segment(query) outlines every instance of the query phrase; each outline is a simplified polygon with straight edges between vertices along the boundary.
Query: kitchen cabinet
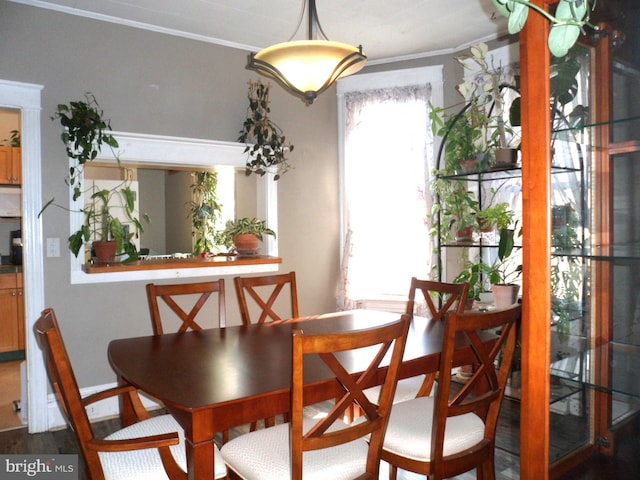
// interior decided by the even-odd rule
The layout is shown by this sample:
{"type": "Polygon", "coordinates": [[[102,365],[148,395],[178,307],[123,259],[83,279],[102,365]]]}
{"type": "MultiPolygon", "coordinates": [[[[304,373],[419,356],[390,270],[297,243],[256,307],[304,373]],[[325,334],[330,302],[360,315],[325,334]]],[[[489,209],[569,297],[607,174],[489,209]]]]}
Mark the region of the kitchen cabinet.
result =
{"type": "Polygon", "coordinates": [[[25,346],[25,329],[24,306],[22,272],[13,272],[11,273],[0,273],[0,352],[9,352],[13,351],[24,350],[25,346]]]}
{"type": "Polygon", "coordinates": [[[21,151],[21,147],[0,146],[0,184],[7,185],[20,185],[22,181],[21,151]]]}

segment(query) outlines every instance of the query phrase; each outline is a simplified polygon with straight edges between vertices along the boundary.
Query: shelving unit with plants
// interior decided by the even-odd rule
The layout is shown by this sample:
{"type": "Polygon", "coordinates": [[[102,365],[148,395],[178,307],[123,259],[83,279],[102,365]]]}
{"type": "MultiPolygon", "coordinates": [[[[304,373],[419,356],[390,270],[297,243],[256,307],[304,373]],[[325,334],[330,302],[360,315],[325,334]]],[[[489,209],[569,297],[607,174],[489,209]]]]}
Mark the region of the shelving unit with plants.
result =
{"type": "MultiPolygon", "coordinates": [[[[433,216],[438,258],[438,274],[445,281],[467,281],[471,284],[470,296],[480,299],[482,293],[488,291],[492,283],[503,282],[506,274],[519,283],[521,259],[519,228],[522,224],[521,169],[518,164],[496,165],[495,150],[502,147],[497,120],[489,118],[480,121],[471,119],[466,115],[478,108],[468,104],[456,114],[448,118],[441,116],[435,132],[444,137],[438,156],[438,168],[433,185],[437,198],[433,216]],[[484,150],[477,149],[475,155],[480,161],[470,170],[461,160],[456,117],[464,125],[476,124],[476,134],[466,134],[466,138],[484,138],[484,150]],[[476,229],[471,238],[456,238],[455,226],[462,223],[456,213],[462,204],[467,214],[466,222],[476,229]],[[501,220],[487,233],[480,232],[486,216],[501,220]],[[505,247],[505,237],[511,234],[509,247],[505,247]],[[449,137],[454,139],[452,149],[449,137]],[[457,201],[457,208],[450,206],[457,201]]],[[[558,220],[553,229],[553,247],[582,248],[588,229],[583,226],[589,221],[586,196],[588,172],[585,163],[587,148],[584,135],[578,135],[586,111],[575,85],[582,66],[573,54],[556,61],[552,92],[555,111],[553,158],[554,212],[558,220]]],[[[586,362],[578,355],[587,343],[583,318],[588,308],[588,264],[556,254],[552,259],[553,319],[553,341],[551,409],[564,414],[582,414],[586,408],[582,403],[576,408],[574,396],[581,400],[584,396],[584,387],[579,380],[586,368],[586,362]]],[[[503,114],[502,129],[517,138],[519,123],[511,105],[518,106],[513,96],[499,109],[503,114]]],[[[517,383],[512,385],[508,395],[517,400],[520,394],[517,383]]],[[[484,101],[471,96],[470,101],[484,101]]],[[[502,88],[509,93],[518,90],[502,88]]],[[[485,112],[494,112],[490,107],[485,112]]]]}

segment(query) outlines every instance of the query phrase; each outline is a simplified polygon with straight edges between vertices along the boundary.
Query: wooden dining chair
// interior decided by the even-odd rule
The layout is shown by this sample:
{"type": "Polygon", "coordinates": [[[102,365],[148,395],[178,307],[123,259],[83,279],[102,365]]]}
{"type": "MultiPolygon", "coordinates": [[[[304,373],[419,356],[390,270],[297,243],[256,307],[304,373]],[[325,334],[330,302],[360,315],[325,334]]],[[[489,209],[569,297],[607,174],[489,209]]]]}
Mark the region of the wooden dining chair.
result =
{"type": "Polygon", "coordinates": [[[253,323],[276,322],[299,317],[296,278],[295,271],[290,273],[252,277],[234,277],[234,283],[243,324],[247,325],[253,323]],[[281,298],[288,289],[290,294],[289,301],[280,306],[280,313],[276,312],[276,301],[281,298]],[[251,310],[256,310],[260,313],[256,320],[252,322],[251,310]],[[251,305],[247,299],[252,299],[251,305]]]}
{"type": "Polygon", "coordinates": [[[522,306],[517,305],[512,308],[485,313],[448,313],[445,320],[443,346],[440,358],[438,387],[434,396],[416,398],[405,402],[394,404],[384,441],[382,459],[390,464],[390,480],[396,480],[398,467],[438,480],[455,476],[476,468],[478,479],[491,480],[495,478],[494,456],[496,427],[515,350],[522,306]],[[467,341],[477,368],[468,382],[461,384],[452,384],[452,370],[461,352],[462,341],[467,341]],[[487,331],[494,332],[497,338],[494,342],[486,342],[487,331]]]}
{"type": "MultiPolygon", "coordinates": [[[[428,280],[422,280],[412,276],[405,313],[413,319],[416,302],[416,293],[420,291],[429,312],[432,322],[441,321],[446,313],[452,309],[459,313],[464,313],[469,287],[469,283],[450,283],[428,280]]],[[[430,395],[437,376],[436,372],[399,380],[394,399],[394,403],[406,401],[417,397],[430,395]]],[[[378,394],[378,387],[373,387],[364,392],[371,398],[375,398],[378,394]]],[[[353,416],[357,417],[359,412],[355,411],[353,416]]]]}
{"type": "Polygon", "coordinates": [[[192,329],[199,330],[203,328],[200,324],[196,322],[196,318],[211,295],[217,292],[218,306],[217,310],[218,322],[210,325],[221,328],[226,326],[225,284],[223,278],[215,281],[179,284],[159,285],[152,283],[146,285],[147,296],[154,335],[160,335],[164,333],[163,323],[158,300],[160,297],[177,316],[181,322],[177,331],[182,332],[192,329]],[[177,296],[184,300],[189,295],[193,296],[193,302],[188,303],[191,307],[188,314],[178,302],[177,296]]]}
{"type": "MultiPolygon", "coordinates": [[[[90,478],[94,480],[110,479],[119,480],[147,478],[186,480],[186,454],[183,430],[171,415],[151,416],[143,406],[136,389],[131,386],[118,386],[82,398],[53,309],[46,309],[36,323],[35,330],[44,355],[50,380],[64,414],[75,435],[90,478]],[[92,403],[119,395],[128,396],[134,407],[138,422],[115,432],[102,439],[95,437],[86,409],[92,403]]],[[[217,447],[214,452],[215,458],[215,479],[225,478],[228,472],[217,447]]]]}
{"type": "MultiPolygon", "coordinates": [[[[234,283],[243,325],[248,325],[254,323],[281,322],[293,318],[298,318],[299,314],[297,294],[296,276],[294,271],[288,273],[253,277],[234,277],[234,283]],[[276,301],[284,297],[288,289],[290,299],[280,306],[279,315],[276,311],[276,301]],[[252,323],[252,311],[256,312],[257,319],[252,323]],[[252,300],[250,304],[248,299],[252,300]]],[[[265,427],[271,427],[275,425],[276,419],[272,417],[263,419],[265,427]]],[[[250,431],[256,431],[259,422],[251,422],[250,431]]],[[[286,413],[283,420],[288,421],[286,413]]]]}
{"type": "MultiPolygon", "coordinates": [[[[191,329],[200,331],[203,327],[195,321],[212,294],[217,293],[218,302],[217,307],[218,323],[208,322],[209,328],[215,327],[222,328],[226,327],[225,279],[215,281],[179,284],[171,284],[159,285],[151,283],[146,285],[147,296],[154,335],[162,335],[164,331],[159,298],[175,313],[180,322],[177,332],[184,332],[191,329]],[[179,303],[190,305],[188,314],[179,303]],[[191,300],[184,301],[188,296],[191,300]]],[[[222,433],[222,443],[226,443],[229,439],[229,431],[225,429],[222,433]]],[[[168,323],[167,318],[164,323],[168,323]]]]}
{"type": "Polygon", "coordinates": [[[230,441],[220,450],[229,468],[229,478],[249,480],[270,478],[299,480],[303,478],[342,479],[378,479],[380,453],[405,345],[410,319],[403,315],[400,320],[381,326],[362,330],[317,334],[306,332],[304,324],[294,327],[293,336],[291,407],[291,422],[245,434],[230,441]],[[305,383],[312,381],[305,377],[305,366],[317,361],[335,375],[336,401],[331,410],[321,418],[313,418],[303,415],[304,405],[312,402],[305,399],[305,383]],[[380,374],[379,367],[386,355],[390,360],[384,376],[380,397],[376,403],[370,402],[361,388],[380,374]],[[368,348],[364,351],[366,368],[362,365],[363,373],[354,376],[348,366],[341,363],[340,352],[368,348]],[[341,422],[346,409],[355,400],[365,413],[358,423],[349,424],[341,422]]]}

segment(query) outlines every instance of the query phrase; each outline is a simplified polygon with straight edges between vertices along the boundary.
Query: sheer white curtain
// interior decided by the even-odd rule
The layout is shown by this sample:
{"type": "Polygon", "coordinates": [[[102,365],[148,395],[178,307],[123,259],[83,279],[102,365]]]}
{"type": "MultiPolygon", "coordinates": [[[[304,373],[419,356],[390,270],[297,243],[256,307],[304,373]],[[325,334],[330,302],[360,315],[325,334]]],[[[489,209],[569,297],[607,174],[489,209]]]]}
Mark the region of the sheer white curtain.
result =
{"type": "Polygon", "coordinates": [[[428,214],[431,209],[432,201],[428,186],[430,172],[433,168],[433,139],[428,118],[431,86],[425,83],[418,85],[348,92],[344,94],[344,132],[343,193],[345,233],[341,283],[338,293],[338,308],[347,309],[360,306],[364,300],[406,299],[411,277],[428,278],[432,269],[432,240],[429,234],[428,214]]]}

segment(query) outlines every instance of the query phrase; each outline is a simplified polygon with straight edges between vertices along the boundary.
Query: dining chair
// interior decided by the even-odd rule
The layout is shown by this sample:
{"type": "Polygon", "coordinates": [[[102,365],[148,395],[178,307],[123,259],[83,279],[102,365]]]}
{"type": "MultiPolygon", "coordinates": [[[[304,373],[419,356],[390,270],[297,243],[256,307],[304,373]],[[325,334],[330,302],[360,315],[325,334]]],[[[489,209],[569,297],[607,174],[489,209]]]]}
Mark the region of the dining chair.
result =
{"type": "MultiPolygon", "coordinates": [[[[179,284],[159,285],[152,283],[146,285],[147,296],[154,335],[162,335],[164,331],[158,298],[162,299],[178,317],[181,323],[177,331],[182,332],[192,329],[199,330],[203,328],[200,324],[196,322],[196,318],[212,294],[217,292],[218,303],[217,310],[218,318],[217,327],[224,328],[226,323],[225,287],[224,278],[215,281],[179,284]],[[192,305],[188,314],[179,303],[177,297],[184,299],[189,295],[194,296],[188,305],[192,305]]],[[[183,306],[186,301],[182,301],[183,306]]]]}
{"type": "MultiPolygon", "coordinates": [[[[446,313],[452,309],[459,313],[464,312],[469,289],[469,283],[449,283],[437,281],[418,279],[412,276],[405,313],[413,319],[416,307],[416,293],[420,291],[429,312],[432,322],[441,321],[446,313]]],[[[394,399],[394,403],[402,402],[421,396],[428,396],[431,392],[437,376],[436,372],[399,380],[394,399]]],[[[376,398],[378,386],[364,391],[371,398],[376,398]]],[[[358,412],[353,415],[357,416],[358,412]]]]}
{"type": "MultiPolygon", "coordinates": [[[[44,355],[49,377],[63,412],[75,435],[90,478],[94,480],[110,479],[119,480],[147,478],[162,479],[186,479],[186,454],[183,430],[173,417],[168,414],[153,416],[145,409],[135,388],[129,385],[114,387],[82,398],[53,309],[45,309],[35,325],[35,330],[44,355]],[[127,396],[133,406],[138,421],[103,438],[96,438],[87,414],[87,407],[93,403],[118,395],[127,396]]],[[[215,479],[227,478],[227,469],[217,447],[214,452],[215,460],[215,479]]]]}
{"type": "Polygon", "coordinates": [[[443,345],[439,367],[438,387],[434,396],[422,397],[394,404],[383,445],[382,459],[390,464],[389,480],[396,480],[398,468],[411,471],[437,480],[455,476],[476,468],[478,479],[489,480],[495,479],[494,459],[496,426],[515,350],[522,306],[517,305],[508,309],[482,313],[448,313],[445,319],[443,345]],[[463,341],[467,342],[473,361],[478,366],[471,377],[463,384],[452,382],[452,369],[461,352],[459,347],[463,341]],[[495,342],[487,341],[488,330],[496,334],[495,342]]]}
{"type": "Polygon", "coordinates": [[[299,317],[296,278],[295,271],[289,272],[290,273],[252,277],[234,277],[234,283],[243,324],[247,325],[253,323],[276,322],[299,317]],[[289,301],[279,305],[279,313],[276,312],[276,301],[282,298],[288,289],[290,296],[289,301]],[[256,310],[256,306],[259,313],[258,319],[252,322],[251,310],[256,310]],[[248,301],[249,297],[252,301],[250,305],[248,301]]]}
{"type": "MultiPolygon", "coordinates": [[[[215,281],[180,284],[169,284],[161,285],[150,283],[146,285],[147,296],[154,335],[162,335],[164,331],[159,299],[162,299],[175,315],[180,322],[177,332],[184,332],[190,329],[199,330],[203,328],[200,324],[196,322],[196,318],[213,293],[217,293],[217,309],[218,323],[212,325],[221,328],[226,327],[225,283],[223,278],[215,281]],[[181,304],[191,306],[188,314],[181,304]],[[181,300],[179,304],[179,296],[181,300]]],[[[222,433],[222,443],[226,443],[229,439],[229,431],[225,429],[222,433]]],[[[167,318],[164,323],[168,323],[167,318]]]]}
{"type": "Polygon", "coordinates": [[[221,452],[228,466],[230,478],[248,480],[285,479],[299,480],[305,478],[341,480],[352,479],[378,479],[381,449],[410,322],[409,317],[403,315],[399,320],[377,327],[353,331],[313,334],[302,323],[294,328],[292,338],[291,422],[238,436],[223,446],[221,452]],[[314,403],[305,396],[314,389],[308,384],[305,392],[305,382],[313,381],[305,376],[305,366],[315,362],[325,367],[336,377],[335,387],[336,401],[326,415],[319,418],[311,418],[302,414],[305,404],[314,403]],[[376,403],[369,401],[361,388],[380,374],[379,368],[385,356],[389,359],[388,368],[384,370],[380,397],[376,403]],[[349,366],[341,362],[341,352],[365,349],[361,374],[349,373],[349,366]],[[356,422],[348,425],[342,421],[345,411],[355,400],[365,414],[356,422]]]}

